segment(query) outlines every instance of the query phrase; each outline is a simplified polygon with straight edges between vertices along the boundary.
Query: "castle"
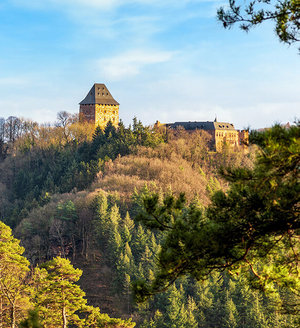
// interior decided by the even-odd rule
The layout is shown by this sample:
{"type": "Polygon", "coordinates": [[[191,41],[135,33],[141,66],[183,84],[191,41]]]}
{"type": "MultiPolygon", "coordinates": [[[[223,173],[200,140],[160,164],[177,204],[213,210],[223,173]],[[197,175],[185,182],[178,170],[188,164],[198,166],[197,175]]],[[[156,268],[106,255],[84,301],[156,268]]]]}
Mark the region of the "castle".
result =
{"type": "Polygon", "coordinates": [[[93,86],[85,98],[79,103],[80,107],[80,112],[88,121],[93,122],[96,126],[100,126],[103,130],[107,124],[110,120],[113,125],[117,128],[119,121],[119,104],[113,97],[105,85],[106,84],[94,84],[93,86]]]}
{"type": "MultiPolygon", "coordinates": [[[[212,137],[211,141],[213,149],[217,151],[221,151],[224,144],[237,148],[241,148],[245,149],[248,143],[249,139],[249,130],[236,130],[233,124],[224,122],[218,122],[216,118],[214,121],[194,122],[177,122],[169,124],[164,124],[168,128],[176,129],[180,127],[184,128],[187,132],[191,133],[197,130],[204,130],[208,132],[212,137]]],[[[161,123],[157,122],[156,124],[158,125],[161,123]]]]}
{"type": "MultiPolygon", "coordinates": [[[[103,130],[110,120],[117,129],[119,121],[119,104],[112,96],[105,84],[94,84],[93,86],[85,98],[80,103],[80,113],[84,116],[86,120],[93,122],[96,126],[100,126],[103,130]]],[[[161,124],[158,120],[155,124],[156,127],[161,126],[165,126],[166,128],[175,129],[179,127],[179,126],[191,133],[196,130],[206,130],[212,137],[212,146],[216,151],[220,151],[225,143],[233,147],[244,148],[248,141],[249,134],[247,130],[236,130],[232,123],[218,122],[216,118],[214,121],[198,122],[177,122],[169,124],[161,124]]]]}

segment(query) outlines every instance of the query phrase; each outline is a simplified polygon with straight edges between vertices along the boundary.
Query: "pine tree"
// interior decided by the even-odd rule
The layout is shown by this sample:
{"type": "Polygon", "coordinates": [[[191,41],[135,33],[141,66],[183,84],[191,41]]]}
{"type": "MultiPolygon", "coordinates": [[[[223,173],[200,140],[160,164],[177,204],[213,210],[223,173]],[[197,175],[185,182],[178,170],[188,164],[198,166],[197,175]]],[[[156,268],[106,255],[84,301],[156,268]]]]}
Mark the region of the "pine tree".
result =
{"type": "Polygon", "coordinates": [[[201,282],[197,282],[195,285],[195,291],[194,296],[195,300],[198,310],[197,320],[199,324],[199,327],[204,328],[208,328],[213,326],[211,324],[214,313],[213,304],[214,296],[211,290],[211,284],[210,280],[208,280],[201,282]]]}
{"type": "Polygon", "coordinates": [[[121,220],[121,218],[118,206],[115,204],[111,207],[109,215],[109,228],[118,227],[121,220]]]}
{"type": "Polygon", "coordinates": [[[124,246],[125,244],[130,242],[132,237],[132,236],[127,226],[128,225],[125,225],[119,229],[121,229],[121,235],[124,246]]]}
{"type": "Polygon", "coordinates": [[[145,232],[142,226],[139,224],[135,235],[131,244],[132,250],[133,250],[133,254],[137,262],[141,257],[142,255],[145,250],[146,243],[147,241],[147,237],[145,232]]]}
{"type": "Polygon", "coordinates": [[[24,320],[19,323],[20,328],[42,328],[42,326],[39,319],[38,309],[28,310],[28,317],[24,320]]]}
{"type": "Polygon", "coordinates": [[[36,297],[36,303],[39,309],[41,321],[44,326],[52,326],[66,328],[70,322],[70,324],[80,324],[80,318],[74,313],[84,309],[87,301],[84,298],[85,294],[76,283],[79,279],[82,273],[82,271],[78,269],[74,269],[69,260],[58,257],[43,264],[40,268],[36,268],[36,284],[37,288],[36,297]]]}
{"type": "MultiPolygon", "coordinates": [[[[288,313],[299,313],[300,282],[299,277],[300,260],[297,254],[300,247],[299,237],[300,225],[299,214],[300,190],[300,121],[288,128],[277,125],[262,132],[252,131],[248,140],[258,149],[253,168],[228,166],[220,168],[219,173],[230,185],[226,191],[216,190],[213,195],[211,202],[205,211],[186,206],[186,199],[183,193],[176,197],[167,194],[161,206],[158,194],[143,199],[144,209],[135,219],[150,229],[163,231],[165,237],[162,243],[162,249],[158,256],[159,267],[156,271],[156,279],[150,287],[145,281],[137,282],[133,287],[136,293],[136,299],[142,301],[149,296],[160,292],[176,280],[188,273],[198,280],[206,279],[213,272],[222,272],[226,270],[243,275],[251,286],[262,290],[269,295],[278,294],[277,300],[282,300],[281,308],[288,313]],[[282,289],[294,293],[294,301],[280,298],[282,289]]],[[[211,182],[217,190],[217,180],[211,182]]]]}
{"type": "Polygon", "coordinates": [[[108,231],[109,237],[108,241],[109,257],[112,265],[116,265],[117,262],[119,257],[122,250],[122,245],[123,245],[121,236],[119,232],[118,231],[117,226],[113,226],[109,232],[108,231]]]}
{"type": "Polygon", "coordinates": [[[27,311],[32,305],[30,298],[32,291],[30,287],[26,282],[29,270],[29,261],[23,256],[24,248],[19,245],[19,241],[12,236],[10,228],[0,221],[0,327],[5,323],[10,326],[8,327],[15,328],[18,321],[26,316],[27,311]]]}
{"type": "Polygon", "coordinates": [[[104,192],[99,192],[95,197],[93,201],[94,217],[93,226],[94,224],[95,234],[98,238],[100,244],[105,244],[107,238],[106,237],[107,232],[108,228],[108,213],[107,211],[108,207],[107,198],[104,192]]]}
{"type": "Polygon", "coordinates": [[[253,291],[251,297],[251,303],[249,307],[248,312],[247,323],[248,327],[263,328],[269,328],[269,327],[266,316],[265,317],[263,306],[263,302],[262,295],[257,291],[253,291]]]}
{"type": "Polygon", "coordinates": [[[132,301],[131,296],[131,288],[130,290],[131,285],[131,281],[130,277],[126,272],[125,274],[123,284],[123,290],[122,292],[125,297],[127,305],[127,314],[129,315],[131,312],[131,305],[132,301]]]}
{"type": "Polygon", "coordinates": [[[135,224],[134,222],[130,217],[128,211],[126,213],[125,219],[123,220],[123,224],[125,227],[126,225],[129,231],[131,232],[129,233],[132,233],[134,228],[135,228],[135,224]]]}
{"type": "Polygon", "coordinates": [[[187,324],[187,316],[186,312],[185,305],[182,299],[183,297],[182,290],[178,290],[174,284],[169,290],[168,293],[168,304],[166,309],[165,318],[164,322],[165,322],[166,327],[173,328],[186,328],[187,324]]]}
{"type": "Polygon", "coordinates": [[[71,240],[72,248],[73,260],[76,255],[76,226],[78,218],[77,211],[73,202],[70,200],[66,202],[60,202],[57,207],[54,220],[58,220],[54,226],[56,227],[56,231],[59,237],[61,245],[62,253],[63,257],[66,257],[65,247],[68,243],[69,240],[71,240]]]}
{"type": "Polygon", "coordinates": [[[144,252],[142,254],[140,259],[140,263],[141,263],[145,272],[149,272],[150,269],[153,268],[153,263],[152,254],[148,246],[146,244],[144,252]]]}
{"type": "Polygon", "coordinates": [[[236,307],[229,295],[229,293],[227,290],[226,297],[226,298],[224,306],[224,314],[222,327],[225,328],[234,328],[238,327],[237,318],[238,320],[238,315],[236,307]]]}
{"type": "Polygon", "coordinates": [[[195,302],[191,296],[188,296],[187,305],[186,307],[187,311],[186,310],[187,316],[187,324],[186,328],[198,328],[198,323],[196,319],[195,313],[197,312],[197,306],[195,302]]]}
{"type": "Polygon", "coordinates": [[[153,320],[154,324],[154,327],[157,328],[164,328],[165,326],[163,322],[163,315],[158,309],[155,313],[153,320]]]}

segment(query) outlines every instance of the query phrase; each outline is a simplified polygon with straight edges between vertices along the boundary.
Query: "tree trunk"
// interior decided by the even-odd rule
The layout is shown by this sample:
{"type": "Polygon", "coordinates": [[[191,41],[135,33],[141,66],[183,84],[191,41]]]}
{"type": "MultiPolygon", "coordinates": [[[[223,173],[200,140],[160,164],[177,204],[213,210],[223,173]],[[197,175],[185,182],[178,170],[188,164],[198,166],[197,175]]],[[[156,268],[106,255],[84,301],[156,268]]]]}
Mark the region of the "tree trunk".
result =
{"type": "Polygon", "coordinates": [[[65,310],[65,309],[64,305],[62,309],[62,314],[63,324],[62,328],[67,328],[67,322],[65,310]]]}
{"type": "Polygon", "coordinates": [[[86,256],[85,256],[87,260],[88,258],[88,254],[89,246],[88,248],[89,244],[89,238],[87,237],[89,237],[87,233],[86,234],[86,241],[85,252],[86,256]]]}
{"type": "Polygon", "coordinates": [[[82,232],[82,251],[81,253],[83,257],[85,253],[85,232],[84,225],[83,223],[82,232]]]}
{"type": "Polygon", "coordinates": [[[15,322],[15,307],[13,303],[11,306],[11,328],[15,328],[16,327],[15,322]]]}
{"type": "Polygon", "coordinates": [[[74,233],[72,228],[72,241],[73,255],[73,260],[75,260],[76,254],[76,247],[74,233]]]}
{"type": "Polygon", "coordinates": [[[4,327],[3,326],[3,305],[2,296],[0,296],[0,328],[4,327]]]}

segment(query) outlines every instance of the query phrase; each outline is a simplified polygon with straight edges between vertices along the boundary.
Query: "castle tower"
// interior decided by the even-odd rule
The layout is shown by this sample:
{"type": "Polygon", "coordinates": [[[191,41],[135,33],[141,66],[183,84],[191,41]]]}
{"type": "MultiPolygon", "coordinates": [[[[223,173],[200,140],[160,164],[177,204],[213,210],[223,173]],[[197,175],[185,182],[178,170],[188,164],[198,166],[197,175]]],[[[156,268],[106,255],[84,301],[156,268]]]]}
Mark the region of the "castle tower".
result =
{"type": "Polygon", "coordinates": [[[112,96],[105,84],[94,84],[93,86],[85,98],[79,103],[80,107],[80,113],[84,115],[87,120],[95,123],[95,127],[99,125],[103,130],[110,120],[116,128],[119,122],[119,104],[112,96]]]}

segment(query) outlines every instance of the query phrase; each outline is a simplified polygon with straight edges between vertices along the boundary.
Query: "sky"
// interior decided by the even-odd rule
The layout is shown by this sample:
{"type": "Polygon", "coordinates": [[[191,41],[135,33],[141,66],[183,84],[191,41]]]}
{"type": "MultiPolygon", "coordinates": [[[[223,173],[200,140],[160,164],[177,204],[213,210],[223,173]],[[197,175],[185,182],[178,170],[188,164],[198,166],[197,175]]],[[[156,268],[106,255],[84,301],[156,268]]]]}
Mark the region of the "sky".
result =
{"type": "Polygon", "coordinates": [[[277,123],[291,122],[300,117],[300,56],[296,46],[289,47],[279,42],[274,32],[274,26],[270,23],[265,23],[246,34],[237,27],[226,31],[216,19],[216,12],[219,7],[228,5],[224,0],[0,0],[0,117],[16,116],[44,123],[54,123],[60,110],[78,114],[80,101],[84,99],[94,83],[105,83],[112,95],[120,104],[120,117],[127,127],[135,116],[145,125],[152,125],[158,120],[163,123],[194,121],[213,121],[216,116],[218,121],[233,123],[237,129],[249,128],[254,129],[267,127],[277,123]]]}

